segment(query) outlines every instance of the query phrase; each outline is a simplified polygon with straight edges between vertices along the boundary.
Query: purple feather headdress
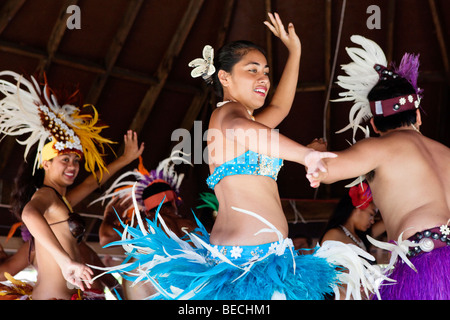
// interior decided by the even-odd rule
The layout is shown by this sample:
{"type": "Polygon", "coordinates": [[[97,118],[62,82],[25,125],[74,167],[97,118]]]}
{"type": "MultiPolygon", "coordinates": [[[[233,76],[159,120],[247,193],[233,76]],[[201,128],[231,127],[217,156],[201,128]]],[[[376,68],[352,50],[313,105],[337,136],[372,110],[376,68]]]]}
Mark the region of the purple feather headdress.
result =
{"type": "Polygon", "coordinates": [[[135,195],[140,211],[145,209],[144,201],[142,197],[144,189],[157,180],[163,180],[169,185],[176,194],[179,200],[179,189],[185,174],[179,174],[174,170],[175,164],[184,163],[192,165],[188,160],[183,157],[185,154],[178,150],[175,150],[168,158],[161,161],[156,169],[149,171],[146,170],[143,164],[142,158],[140,156],[140,163],[138,169],[126,172],[117,178],[105,192],[104,195],[90,203],[92,204],[99,201],[103,204],[106,199],[111,199],[116,196],[125,200],[133,198],[131,192],[133,185],[136,185],[135,190],[135,195]],[[131,180],[126,180],[130,176],[134,178],[131,180]]]}
{"type": "Polygon", "coordinates": [[[420,54],[415,55],[413,54],[405,53],[401,60],[399,67],[397,68],[394,63],[391,63],[391,67],[393,68],[393,71],[401,77],[407,80],[413,87],[416,93],[422,97],[423,89],[418,88],[417,81],[418,79],[420,62],[419,61],[420,54]]]}

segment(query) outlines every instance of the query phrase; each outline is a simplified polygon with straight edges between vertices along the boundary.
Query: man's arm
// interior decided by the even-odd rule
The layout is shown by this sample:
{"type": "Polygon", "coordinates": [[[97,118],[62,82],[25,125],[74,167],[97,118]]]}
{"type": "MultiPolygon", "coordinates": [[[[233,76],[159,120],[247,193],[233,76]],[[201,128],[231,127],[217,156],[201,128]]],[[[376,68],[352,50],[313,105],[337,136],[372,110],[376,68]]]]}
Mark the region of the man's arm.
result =
{"type": "Polygon", "coordinates": [[[386,148],[380,138],[368,138],[358,142],[346,150],[338,152],[332,152],[338,155],[336,158],[328,158],[323,160],[327,167],[327,172],[317,172],[318,176],[313,178],[317,181],[329,184],[339,181],[358,177],[359,176],[364,175],[378,168],[387,155],[386,148]]]}

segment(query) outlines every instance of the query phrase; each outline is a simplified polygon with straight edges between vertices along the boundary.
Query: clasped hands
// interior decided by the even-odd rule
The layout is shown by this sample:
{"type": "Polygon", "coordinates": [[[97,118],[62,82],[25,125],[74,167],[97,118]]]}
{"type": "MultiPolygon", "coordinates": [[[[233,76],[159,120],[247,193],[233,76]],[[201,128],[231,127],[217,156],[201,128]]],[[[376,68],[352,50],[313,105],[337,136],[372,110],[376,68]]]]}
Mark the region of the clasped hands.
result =
{"type": "Polygon", "coordinates": [[[335,154],[330,152],[326,152],[326,142],[322,139],[315,139],[307,146],[311,151],[306,155],[304,160],[307,171],[306,176],[310,183],[311,187],[315,188],[319,187],[321,181],[322,181],[327,177],[328,173],[326,164],[324,163],[322,159],[329,158],[335,158],[338,156],[335,154]]]}

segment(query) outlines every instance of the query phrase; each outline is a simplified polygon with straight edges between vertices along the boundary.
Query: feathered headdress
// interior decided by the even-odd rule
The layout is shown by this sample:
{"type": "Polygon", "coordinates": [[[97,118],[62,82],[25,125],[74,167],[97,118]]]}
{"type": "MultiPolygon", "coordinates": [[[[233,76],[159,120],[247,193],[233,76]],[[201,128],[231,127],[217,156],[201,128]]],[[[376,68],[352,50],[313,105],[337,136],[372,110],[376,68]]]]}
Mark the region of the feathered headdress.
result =
{"type": "Polygon", "coordinates": [[[100,126],[97,111],[93,106],[85,105],[81,108],[67,104],[60,106],[56,97],[46,82],[42,88],[32,76],[29,81],[13,71],[1,71],[0,76],[0,92],[5,96],[0,101],[0,134],[19,137],[23,135],[30,134],[25,139],[16,141],[25,146],[24,158],[26,158],[31,147],[37,144],[37,151],[33,171],[41,165],[43,160],[49,160],[60,154],[76,152],[85,159],[85,168],[96,176],[96,167],[98,168],[100,181],[106,167],[102,159],[102,154],[104,150],[103,144],[114,143],[102,137],[99,132],[107,126],[100,126]],[[3,77],[13,77],[15,82],[6,81],[3,77]]]}
{"type": "Polygon", "coordinates": [[[386,117],[396,113],[417,108],[419,107],[422,90],[417,87],[417,83],[419,63],[418,56],[406,53],[403,57],[399,67],[397,68],[392,64],[389,66],[383,50],[373,41],[358,35],[353,35],[350,40],[363,48],[346,48],[347,53],[354,62],[341,66],[348,76],[338,76],[337,84],[348,91],[339,93],[340,99],[333,100],[333,102],[351,101],[355,102],[349,113],[349,125],[336,133],[340,133],[351,128],[353,129],[353,138],[355,137],[357,129],[361,129],[368,137],[369,132],[368,128],[362,128],[361,123],[369,119],[373,116],[381,116],[386,117]],[[417,94],[400,95],[393,98],[379,101],[369,101],[368,96],[370,92],[379,82],[399,77],[406,79],[412,86],[417,94]]]}
{"type": "Polygon", "coordinates": [[[371,190],[369,185],[364,181],[350,188],[349,193],[350,198],[351,196],[353,206],[356,208],[362,209],[366,209],[370,204],[373,200],[371,190]]]}
{"type": "Polygon", "coordinates": [[[139,156],[139,165],[137,169],[130,171],[124,173],[117,178],[103,195],[91,203],[92,204],[101,200],[103,204],[106,199],[116,197],[123,198],[124,201],[132,198],[132,188],[136,183],[135,192],[135,196],[139,210],[149,210],[160,204],[165,196],[165,202],[173,200],[180,202],[179,189],[185,174],[178,174],[175,170],[175,165],[178,163],[192,164],[182,156],[185,154],[180,151],[176,150],[166,159],[160,162],[157,168],[149,172],[143,165],[143,158],[139,156]]]}

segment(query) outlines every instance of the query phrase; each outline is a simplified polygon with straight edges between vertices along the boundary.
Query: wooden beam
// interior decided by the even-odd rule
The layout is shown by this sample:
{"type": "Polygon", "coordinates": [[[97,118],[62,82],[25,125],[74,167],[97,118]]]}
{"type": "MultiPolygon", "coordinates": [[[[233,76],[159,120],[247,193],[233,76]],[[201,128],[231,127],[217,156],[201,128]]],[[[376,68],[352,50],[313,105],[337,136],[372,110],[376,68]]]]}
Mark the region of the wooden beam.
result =
{"type": "MultiPolygon", "coordinates": [[[[274,83],[273,76],[275,72],[274,68],[273,59],[274,54],[273,51],[274,51],[273,44],[273,34],[271,30],[265,26],[265,30],[266,48],[267,62],[270,67],[269,79],[271,84],[273,84],[274,83]]],[[[267,15],[268,12],[272,13],[272,1],[270,0],[265,0],[265,11],[263,11],[267,14],[263,17],[263,21],[266,21],[265,20],[269,21],[269,19],[267,15]]],[[[272,98],[275,91],[276,90],[270,90],[266,99],[266,101],[270,101],[272,98]]]]}
{"type": "Polygon", "coordinates": [[[299,212],[305,221],[310,222],[324,222],[328,221],[337,204],[340,199],[321,200],[299,199],[281,199],[282,208],[289,223],[296,220],[296,216],[295,209],[299,212]]]}
{"type": "Polygon", "coordinates": [[[227,36],[231,21],[231,19],[234,9],[235,4],[235,0],[227,0],[222,11],[223,13],[222,15],[223,19],[220,30],[219,31],[217,37],[217,41],[215,45],[215,48],[219,49],[225,42],[226,36],[227,36]]]}
{"type": "MultiPolygon", "coordinates": [[[[200,112],[206,101],[208,96],[211,92],[210,88],[204,88],[201,94],[195,96],[189,108],[188,109],[180,127],[186,129],[190,131],[195,120],[200,112]]],[[[227,0],[224,5],[222,17],[223,19],[221,25],[214,48],[219,48],[223,46],[225,42],[226,36],[228,32],[233,11],[235,2],[235,0],[227,0]]]]}
{"type": "Polygon", "coordinates": [[[130,1],[121,23],[109,48],[105,58],[105,72],[101,74],[97,75],[97,77],[94,81],[87,95],[86,100],[87,103],[96,104],[110,74],[122,49],[130,31],[135,21],[139,11],[143,3],[143,0],[134,0],[130,1]]]}
{"type": "Polygon", "coordinates": [[[47,56],[41,59],[36,69],[40,76],[44,73],[49,71],[50,65],[55,54],[64,35],[67,28],[66,22],[69,15],[67,11],[68,6],[77,4],[79,0],[65,0],[61,7],[60,12],[49,38],[47,45],[47,56]]]}
{"type": "Polygon", "coordinates": [[[387,44],[386,55],[387,61],[392,61],[393,59],[394,43],[395,18],[396,6],[396,0],[392,0],[388,2],[388,24],[386,37],[387,39],[387,44]]]}
{"type": "Polygon", "coordinates": [[[175,58],[179,53],[192,27],[203,4],[204,0],[191,0],[185,14],[180,22],[177,30],[157,70],[156,75],[158,82],[156,85],[150,87],[143,99],[130,126],[130,129],[140,133],[151,112],[160,93],[166,82],[175,58]]]}
{"type": "Polygon", "coordinates": [[[209,90],[205,89],[201,94],[195,95],[190,106],[187,111],[185,116],[180,126],[180,128],[186,129],[190,131],[196,118],[197,118],[198,114],[207,100],[208,93],[210,92],[209,90]]]}
{"type": "MultiPolygon", "coordinates": [[[[332,70],[331,69],[332,64],[331,57],[331,46],[332,12],[332,5],[331,0],[325,0],[325,22],[324,20],[325,27],[324,48],[325,46],[324,63],[324,73],[325,85],[323,86],[324,94],[324,99],[327,99],[327,90],[328,86],[332,86],[332,83],[330,83],[332,70]]],[[[325,101],[325,111],[323,124],[324,128],[323,130],[324,134],[324,138],[328,143],[330,140],[330,134],[331,120],[330,113],[331,115],[330,105],[330,101],[325,101]]],[[[316,88],[321,88],[320,86],[316,88]]]]}
{"type": "MultiPolygon", "coordinates": [[[[52,63],[64,65],[72,68],[98,74],[105,73],[106,69],[101,65],[88,60],[70,56],[63,54],[55,53],[52,63]]],[[[43,59],[47,57],[47,53],[43,50],[31,47],[26,45],[0,40],[0,51],[25,57],[37,59],[43,59]]],[[[148,85],[154,85],[158,83],[158,79],[156,77],[143,74],[138,71],[131,70],[114,66],[111,71],[110,76],[125,80],[148,85]]],[[[200,92],[198,88],[194,86],[181,83],[171,82],[166,84],[167,88],[173,91],[185,93],[196,94],[200,92]]]]}
{"type": "Polygon", "coordinates": [[[8,0],[3,6],[0,13],[0,33],[2,33],[13,18],[26,1],[24,0],[8,0]]]}
{"type": "Polygon", "coordinates": [[[444,67],[447,83],[450,84],[450,64],[447,44],[446,42],[446,38],[444,34],[442,23],[439,15],[435,0],[429,0],[429,4],[432,15],[432,17],[436,32],[436,36],[438,41],[441,53],[443,65],[444,67]]]}

